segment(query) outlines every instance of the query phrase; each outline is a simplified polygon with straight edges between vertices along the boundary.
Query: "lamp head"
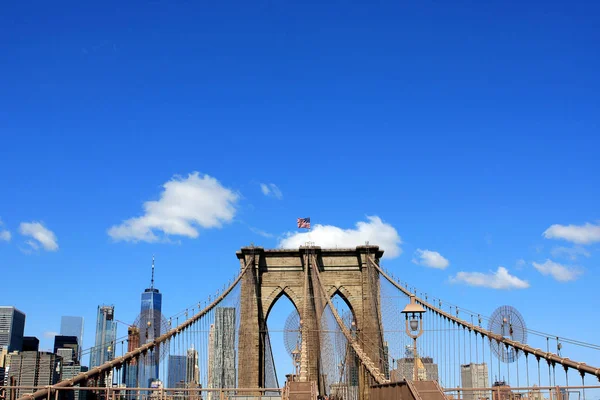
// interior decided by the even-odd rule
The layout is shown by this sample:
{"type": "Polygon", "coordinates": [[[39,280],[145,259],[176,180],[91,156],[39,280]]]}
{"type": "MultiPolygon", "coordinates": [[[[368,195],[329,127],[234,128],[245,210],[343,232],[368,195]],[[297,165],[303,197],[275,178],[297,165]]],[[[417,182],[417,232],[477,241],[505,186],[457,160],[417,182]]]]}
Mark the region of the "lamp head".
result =
{"type": "Polygon", "coordinates": [[[409,322],[411,331],[417,331],[419,327],[419,320],[417,319],[411,319],[409,322]]]}
{"type": "Polygon", "coordinates": [[[420,304],[416,303],[414,294],[410,298],[410,303],[403,309],[401,313],[405,315],[406,320],[409,321],[409,324],[411,331],[415,331],[419,330],[419,323],[422,318],[422,314],[425,313],[425,310],[420,304]]]}
{"type": "Polygon", "coordinates": [[[418,318],[419,319],[421,318],[423,313],[425,313],[425,309],[419,304],[415,302],[415,299],[414,295],[411,295],[410,300],[411,300],[409,304],[403,309],[401,313],[405,314],[406,319],[414,319],[418,318]]]}

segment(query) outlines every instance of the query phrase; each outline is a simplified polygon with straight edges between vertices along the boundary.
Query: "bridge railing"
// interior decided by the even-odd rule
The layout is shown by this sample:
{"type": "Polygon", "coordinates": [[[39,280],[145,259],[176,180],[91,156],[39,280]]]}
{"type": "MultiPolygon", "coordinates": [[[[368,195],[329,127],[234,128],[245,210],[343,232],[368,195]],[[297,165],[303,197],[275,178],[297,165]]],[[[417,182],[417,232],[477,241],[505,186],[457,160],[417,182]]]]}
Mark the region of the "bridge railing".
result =
{"type": "MultiPolygon", "coordinates": [[[[230,400],[280,400],[282,396],[282,388],[224,388],[137,388],[115,387],[59,387],[48,393],[44,400],[69,400],[85,398],[87,400],[230,400]]],[[[2,399],[9,400],[14,400],[18,394],[26,398],[47,387],[19,386],[6,386],[0,388],[4,391],[2,399]]]]}
{"type": "Polygon", "coordinates": [[[519,387],[499,386],[483,388],[447,388],[443,390],[446,395],[449,399],[460,400],[574,400],[597,399],[600,392],[600,386],[591,386],[571,386],[519,387]]]}

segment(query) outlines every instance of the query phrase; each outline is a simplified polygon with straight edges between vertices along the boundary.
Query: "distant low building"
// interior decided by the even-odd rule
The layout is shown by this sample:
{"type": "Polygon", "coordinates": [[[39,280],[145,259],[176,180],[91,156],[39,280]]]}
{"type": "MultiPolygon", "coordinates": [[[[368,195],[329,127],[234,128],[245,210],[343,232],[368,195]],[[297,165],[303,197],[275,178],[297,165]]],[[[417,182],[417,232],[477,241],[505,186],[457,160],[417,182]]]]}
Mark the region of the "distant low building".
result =
{"type": "MultiPolygon", "coordinates": [[[[488,369],[486,363],[479,364],[473,363],[461,365],[461,386],[466,389],[485,388],[489,387],[488,378],[488,369]]],[[[489,398],[489,393],[486,391],[464,391],[462,397],[466,400],[477,400],[489,398]]]]}
{"type": "Polygon", "coordinates": [[[540,390],[538,386],[534,384],[532,388],[533,389],[529,391],[527,396],[529,400],[544,400],[544,397],[540,390]]]}
{"type": "MultiPolygon", "coordinates": [[[[496,381],[492,386],[492,400],[515,400],[516,397],[514,396],[510,387],[506,382],[502,381],[496,381]]],[[[520,396],[517,397],[520,398],[520,396]]]]}
{"type": "MultiPolygon", "coordinates": [[[[396,360],[396,368],[390,371],[390,378],[392,382],[395,382],[405,380],[413,380],[414,374],[414,358],[409,358],[407,357],[396,360]]],[[[432,357],[423,357],[421,358],[417,357],[417,371],[419,380],[431,380],[438,381],[438,365],[434,363],[432,357]]]]}
{"type": "MultiPolygon", "coordinates": [[[[63,365],[62,370],[62,376],[61,380],[66,380],[71,379],[79,374],[83,372],[87,372],[88,368],[84,366],[76,365],[63,365]]],[[[86,400],[87,396],[87,391],[81,390],[69,390],[62,393],[61,399],[66,400],[86,400]]],[[[78,387],[81,385],[75,385],[78,387]]]]}
{"type": "MultiPolygon", "coordinates": [[[[138,360],[134,358],[127,363],[123,367],[123,379],[122,383],[128,388],[138,388],[138,360]]],[[[127,351],[131,352],[140,346],[140,342],[139,333],[139,329],[135,326],[129,326],[128,329],[128,342],[127,351]]],[[[138,392],[130,392],[132,397],[138,392]]]]}
{"type": "Polygon", "coordinates": [[[56,354],[61,357],[61,359],[63,363],[63,365],[68,365],[68,366],[76,364],[75,363],[75,353],[73,349],[71,348],[58,348],[55,353],[56,354]]]}

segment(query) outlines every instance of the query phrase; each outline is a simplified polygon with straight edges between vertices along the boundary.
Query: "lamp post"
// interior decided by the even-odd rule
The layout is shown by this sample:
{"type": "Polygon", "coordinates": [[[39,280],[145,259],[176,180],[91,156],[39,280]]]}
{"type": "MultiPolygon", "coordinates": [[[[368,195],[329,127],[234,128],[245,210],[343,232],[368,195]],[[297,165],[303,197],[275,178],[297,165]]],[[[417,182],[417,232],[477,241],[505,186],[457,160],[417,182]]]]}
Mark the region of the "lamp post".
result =
{"type": "Polygon", "coordinates": [[[421,336],[423,332],[422,314],[426,311],[423,307],[415,302],[415,295],[410,295],[410,302],[402,311],[406,319],[406,334],[413,339],[414,368],[413,375],[413,380],[418,381],[417,349],[417,338],[421,336]]]}
{"type": "Polygon", "coordinates": [[[300,350],[298,349],[298,345],[296,345],[296,347],[292,352],[292,356],[294,363],[295,368],[295,372],[294,381],[297,381],[298,379],[299,370],[300,358],[300,350]]]}

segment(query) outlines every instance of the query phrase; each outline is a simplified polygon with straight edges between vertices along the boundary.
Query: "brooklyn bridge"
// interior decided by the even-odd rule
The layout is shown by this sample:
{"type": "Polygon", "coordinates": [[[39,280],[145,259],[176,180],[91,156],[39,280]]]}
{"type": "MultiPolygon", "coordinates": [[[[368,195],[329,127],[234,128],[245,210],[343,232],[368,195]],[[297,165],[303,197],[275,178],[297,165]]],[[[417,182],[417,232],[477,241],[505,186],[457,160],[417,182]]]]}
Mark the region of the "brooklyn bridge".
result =
{"type": "Polygon", "coordinates": [[[165,327],[142,326],[137,329],[148,331],[144,340],[137,341],[127,338],[112,345],[119,354],[109,362],[51,386],[38,388],[9,386],[7,394],[11,399],[33,400],[66,398],[76,392],[104,399],[144,398],[211,399],[239,398],[328,399],[409,399],[413,400],[446,399],[573,399],[598,398],[600,369],[569,357],[569,351],[600,350],[599,346],[549,334],[525,327],[521,316],[514,308],[502,305],[493,316],[484,316],[418,290],[387,271],[381,261],[384,250],[369,244],[347,249],[324,249],[308,243],[301,248],[270,250],[255,246],[241,248],[236,254],[240,264],[239,274],[217,294],[185,308],[167,321],[165,327]],[[125,384],[127,371],[152,362],[166,374],[168,355],[184,353],[193,348],[197,357],[194,385],[150,387],[132,387],[125,384]],[[283,297],[288,298],[297,312],[286,326],[286,347],[296,369],[279,382],[276,372],[267,321],[272,308],[283,297]]]}

